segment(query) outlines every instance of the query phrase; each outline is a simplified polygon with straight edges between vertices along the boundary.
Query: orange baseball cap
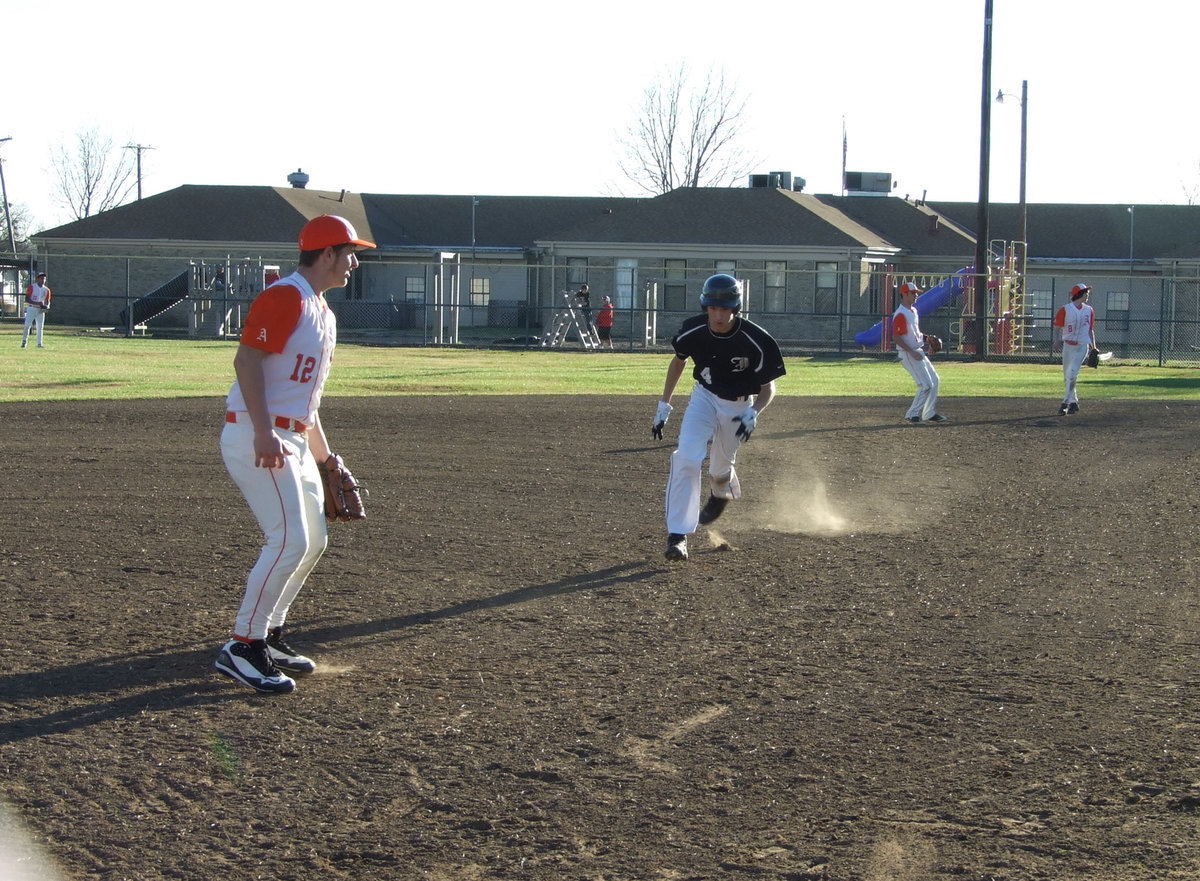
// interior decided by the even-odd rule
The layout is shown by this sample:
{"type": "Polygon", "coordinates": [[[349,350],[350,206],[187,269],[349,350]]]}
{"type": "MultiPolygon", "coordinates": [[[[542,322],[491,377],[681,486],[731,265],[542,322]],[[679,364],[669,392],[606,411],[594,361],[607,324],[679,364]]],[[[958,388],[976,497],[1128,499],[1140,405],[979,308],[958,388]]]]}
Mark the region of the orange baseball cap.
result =
{"type": "Polygon", "coordinates": [[[1073,301],[1079,297],[1089,293],[1092,288],[1088,285],[1081,283],[1076,285],[1071,289],[1070,298],[1073,301]]]}
{"type": "Polygon", "coordinates": [[[343,217],[326,214],[310,220],[302,229],[299,236],[299,246],[301,251],[322,250],[327,247],[350,244],[366,248],[376,248],[375,243],[360,238],[352,224],[343,217]]]}
{"type": "Polygon", "coordinates": [[[924,291],[914,282],[904,282],[900,288],[900,295],[902,296],[907,293],[912,292],[919,294],[924,291]]]}

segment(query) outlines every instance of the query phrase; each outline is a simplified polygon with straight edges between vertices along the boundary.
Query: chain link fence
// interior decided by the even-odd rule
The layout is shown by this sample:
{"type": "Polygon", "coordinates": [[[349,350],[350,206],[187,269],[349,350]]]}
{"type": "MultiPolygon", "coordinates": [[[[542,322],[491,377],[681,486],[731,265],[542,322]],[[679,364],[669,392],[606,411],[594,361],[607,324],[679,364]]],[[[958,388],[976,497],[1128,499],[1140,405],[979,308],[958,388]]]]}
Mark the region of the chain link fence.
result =
{"type": "MultiPolygon", "coordinates": [[[[949,357],[976,358],[980,320],[987,328],[987,359],[1053,360],[1060,354],[1052,319],[1078,281],[1091,285],[1098,345],[1122,361],[1157,365],[1200,366],[1200,276],[1179,267],[1139,266],[1108,275],[1073,268],[1032,269],[1024,275],[999,271],[989,281],[986,318],[979,315],[976,279],[966,271],[914,272],[877,264],[847,269],[847,261],[798,268],[762,261],[754,269],[711,261],[661,261],[649,266],[632,261],[534,260],[529,254],[480,257],[451,253],[407,260],[366,255],[347,287],[328,291],[327,299],[338,318],[340,340],[394,346],[485,346],[533,348],[592,348],[595,318],[606,295],[614,304],[612,337],[616,350],[666,350],[681,321],[697,312],[702,280],[715,271],[729,272],[744,280],[744,315],[769,329],[787,353],[891,356],[890,321],[899,282],[912,280],[934,292],[953,281],[944,303],[921,317],[923,331],[943,337],[949,357]],[[590,286],[590,302],[576,301],[583,282],[590,286]]],[[[291,272],[294,253],[250,258],[209,258],[121,257],[105,278],[81,285],[82,275],[56,269],[51,276],[54,299],[48,326],[97,327],[124,334],[236,339],[253,297],[282,272],[291,272]]],[[[25,272],[9,270],[0,289],[1,321],[22,321],[25,272]]],[[[65,265],[68,258],[56,255],[52,267],[65,265]]]]}

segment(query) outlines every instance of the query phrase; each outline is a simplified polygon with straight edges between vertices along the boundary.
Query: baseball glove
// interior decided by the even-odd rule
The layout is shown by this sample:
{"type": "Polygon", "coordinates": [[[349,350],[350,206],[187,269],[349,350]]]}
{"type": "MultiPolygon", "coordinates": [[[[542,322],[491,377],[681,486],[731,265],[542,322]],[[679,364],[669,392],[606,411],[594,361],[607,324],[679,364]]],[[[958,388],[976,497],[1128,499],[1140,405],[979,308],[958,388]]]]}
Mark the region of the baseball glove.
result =
{"type": "Polygon", "coordinates": [[[1096,347],[1090,347],[1084,361],[1085,365],[1092,368],[1098,368],[1100,352],[1096,347]]]}
{"type": "Polygon", "coordinates": [[[928,353],[931,357],[944,349],[942,340],[937,335],[925,335],[924,340],[928,349],[928,353]]]}
{"type": "Polygon", "coordinates": [[[340,456],[330,454],[327,459],[319,464],[325,495],[325,513],[328,521],[340,520],[344,521],[366,519],[363,501],[366,490],[360,487],[340,456]]]}

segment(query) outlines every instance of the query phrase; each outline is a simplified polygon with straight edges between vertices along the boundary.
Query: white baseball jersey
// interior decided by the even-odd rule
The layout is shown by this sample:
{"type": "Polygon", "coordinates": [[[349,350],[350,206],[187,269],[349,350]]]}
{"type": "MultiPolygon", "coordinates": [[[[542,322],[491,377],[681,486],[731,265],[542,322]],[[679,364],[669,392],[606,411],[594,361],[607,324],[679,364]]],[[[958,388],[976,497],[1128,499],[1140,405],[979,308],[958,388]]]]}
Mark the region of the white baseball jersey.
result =
{"type": "MultiPolygon", "coordinates": [[[[894,312],[892,320],[892,333],[894,341],[899,338],[906,340],[914,350],[923,346],[923,336],[919,326],[919,316],[915,308],[911,308],[901,304],[894,312]]],[[[903,351],[897,343],[896,348],[903,351]]]]}
{"type": "Polygon", "coordinates": [[[26,297],[27,301],[32,305],[41,307],[48,304],[51,294],[51,290],[47,286],[39,284],[36,281],[29,284],[26,297]]]}
{"type": "MultiPolygon", "coordinates": [[[[270,353],[263,363],[268,410],[271,415],[299,420],[308,425],[314,424],[336,344],[336,319],[322,296],[315,293],[305,278],[297,272],[272,284],[255,299],[248,313],[241,338],[241,343],[270,353]]],[[[235,411],[246,410],[246,403],[236,379],[227,398],[227,409],[235,411]]]]}
{"type": "Polygon", "coordinates": [[[1086,346],[1091,342],[1094,326],[1095,313],[1092,307],[1080,298],[1079,305],[1072,303],[1061,307],[1054,320],[1054,325],[1062,328],[1063,344],[1086,346]]]}

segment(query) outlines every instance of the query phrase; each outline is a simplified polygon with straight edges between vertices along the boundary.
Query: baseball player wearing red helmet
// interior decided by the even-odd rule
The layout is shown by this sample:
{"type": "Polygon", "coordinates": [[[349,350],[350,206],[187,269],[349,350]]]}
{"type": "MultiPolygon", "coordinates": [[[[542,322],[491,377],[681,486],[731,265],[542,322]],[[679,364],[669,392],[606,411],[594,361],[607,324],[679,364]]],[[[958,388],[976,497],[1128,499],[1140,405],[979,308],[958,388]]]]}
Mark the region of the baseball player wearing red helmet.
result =
{"type": "Polygon", "coordinates": [[[44,347],[44,334],[45,314],[49,310],[52,294],[50,289],[46,284],[46,272],[38,272],[34,280],[28,285],[25,297],[26,308],[25,309],[22,348],[26,348],[31,331],[36,327],[36,343],[39,348],[44,347]]]}
{"type": "Polygon", "coordinates": [[[1052,324],[1061,331],[1063,347],[1064,397],[1058,411],[1059,415],[1075,414],[1079,410],[1077,390],[1078,375],[1089,350],[1096,347],[1094,331],[1095,313],[1089,302],[1090,286],[1080,283],[1072,287],[1070,294],[1070,302],[1059,309],[1052,324]]]}
{"type": "Polygon", "coordinates": [[[244,598],[235,620],[232,637],[222,648],[214,665],[219,671],[260,692],[285,693],[294,690],[295,682],[288,674],[314,671],[315,662],[291,649],[281,636],[290,606],[326,548],[327,538],[324,485],[317,465],[331,455],[318,411],[336,342],[336,320],[323,295],[326,290],[345,286],[358,263],[357,251],[376,246],[359,236],[349,221],[334,215],[323,215],[308,222],[299,233],[299,268],[262,291],[250,307],[234,361],[236,377],[229,394],[220,445],[225,467],[242,492],[266,539],[259,557],[248,576],[244,598]]]}
{"type": "Polygon", "coordinates": [[[915,304],[922,289],[914,282],[904,282],[900,288],[900,304],[892,316],[892,329],[893,341],[901,363],[916,382],[917,390],[913,400],[905,415],[906,421],[914,424],[947,422],[947,418],[937,412],[940,378],[923,349],[924,337],[919,325],[919,314],[915,304]]]}

